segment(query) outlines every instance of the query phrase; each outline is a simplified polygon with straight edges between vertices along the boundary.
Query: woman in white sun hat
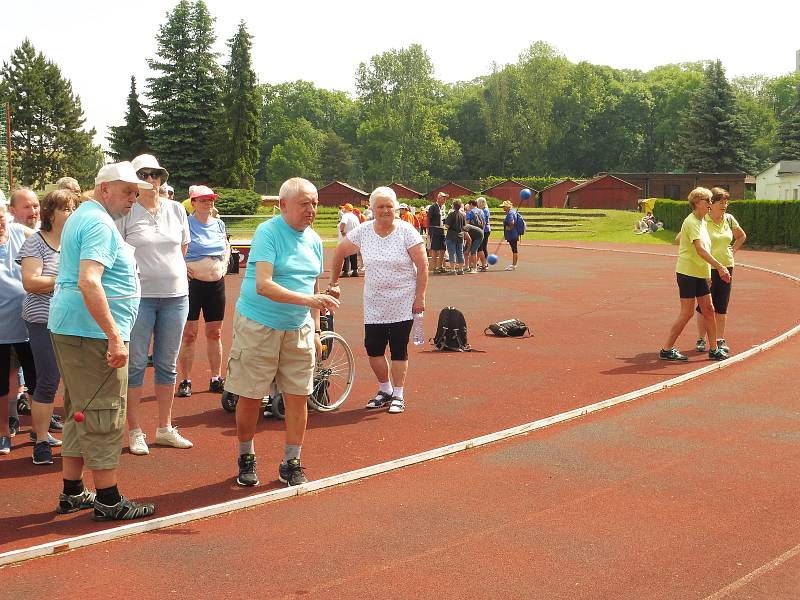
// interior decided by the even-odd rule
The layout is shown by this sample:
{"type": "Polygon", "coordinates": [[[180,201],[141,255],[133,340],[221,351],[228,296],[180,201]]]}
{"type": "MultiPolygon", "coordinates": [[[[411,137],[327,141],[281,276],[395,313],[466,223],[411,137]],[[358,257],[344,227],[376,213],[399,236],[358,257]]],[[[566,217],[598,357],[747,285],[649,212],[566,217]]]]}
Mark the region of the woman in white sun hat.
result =
{"type": "Polygon", "coordinates": [[[139,197],[129,213],[116,223],[125,241],[133,247],[141,281],[141,299],[138,314],[131,333],[129,356],[129,381],[127,419],[129,427],[129,445],[131,454],[146,455],[149,451],[140,423],[140,402],[149,349],[152,341],[155,391],[158,408],[158,423],[154,443],[179,448],[191,448],[193,444],[172,427],[172,408],[177,376],[176,365],[183,328],[188,312],[188,284],[184,257],[190,238],[186,212],[179,203],[159,196],[159,187],[167,181],[169,174],[152,155],[142,154],[132,161],[138,178],[152,184],[153,189],[140,191],[139,197]]]}

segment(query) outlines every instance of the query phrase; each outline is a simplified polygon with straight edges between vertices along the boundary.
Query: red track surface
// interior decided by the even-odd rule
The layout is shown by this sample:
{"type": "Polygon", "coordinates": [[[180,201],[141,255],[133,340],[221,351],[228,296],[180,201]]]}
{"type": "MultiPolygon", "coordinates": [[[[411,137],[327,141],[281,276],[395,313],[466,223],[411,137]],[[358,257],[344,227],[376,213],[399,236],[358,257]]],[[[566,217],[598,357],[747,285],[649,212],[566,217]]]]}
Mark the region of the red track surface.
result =
{"type": "MultiPolygon", "coordinates": [[[[794,375],[800,343],[793,340],[734,367],[622,407],[522,437],[333,490],[0,570],[0,584],[10,597],[56,589],[54,579],[79,564],[98,564],[92,571],[142,590],[144,598],[174,589],[179,596],[219,596],[221,587],[250,597],[305,593],[326,597],[403,596],[569,598],[701,598],[713,593],[797,546],[800,522],[795,515],[800,415],[792,387],[779,385],[794,375]]],[[[685,365],[660,363],[654,355],[676,311],[671,258],[526,246],[519,272],[432,278],[427,328],[432,334],[438,309],[448,303],[463,308],[472,327],[471,342],[486,354],[412,353],[407,412],[399,417],[364,412],[360,407],[375,387],[360,345],[360,280],[345,281],[345,307],[337,316],[337,327],[356,351],[359,377],[351,398],[338,413],[313,416],[303,455],[312,478],[320,478],[520,424],[639,388],[706,364],[697,354],[685,365]],[[533,340],[495,340],[478,336],[485,323],[513,316],[526,320],[537,335],[533,340]]],[[[201,394],[176,402],[176,422],[197,446],[189,452],[155,447],[150,457],[123,455],[121,488],[125,494],[155,500],[161,515],[249,494],[232,484],[236,450],[232,416],[222,412],[216,396],[201,394]]],[[[5,494],[0,507],[0,552],[101,529],[84,514],[57,518],[53,511],[60,480],[57,466],[45,470],[30,465],[30,447],[17,438],[13,453],[0,461],[5,494]]],[[[740,267],[737,273],[728,338],[736,350],[760,343],[795,325],[796,283],[740,267]]],[[[733,597],[796,598],[798,552],[740,589],[733,597]]],[[[281,423],[265,420],[256,440],[262,481],[272,478],[282,445],[281,423]]],[[[742,252],[738,259],[800,274],[798,256],[742,252]]],[[[689,349],[695,334],[687,330],[679,347],[689,349]]],[[[75,593],[85,585],[75,577],[75,593]]],[[[194,381],[205,379],[199,366],[194,381]]]]}

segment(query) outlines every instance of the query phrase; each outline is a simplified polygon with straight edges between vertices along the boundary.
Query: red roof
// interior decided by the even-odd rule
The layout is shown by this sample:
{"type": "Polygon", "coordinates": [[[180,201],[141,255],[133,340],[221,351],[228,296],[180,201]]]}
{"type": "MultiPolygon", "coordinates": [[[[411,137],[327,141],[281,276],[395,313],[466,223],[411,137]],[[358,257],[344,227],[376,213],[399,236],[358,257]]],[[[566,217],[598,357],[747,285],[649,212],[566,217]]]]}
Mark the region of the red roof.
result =
{"type": "Polygon", "coordinates": [[[567,191],[570,193],[577,190],[591,185],[604,179],[609,178],[613,179],[633,188],[639,191],[641,188],[619,178],[612,175],[605,174],[607,175],[601,175],[578,185],[567,191]]]}
{"type": "MultiPolygon", "coordinates": [[[[508,183],[512,183],[518,185],[522,189],[529,187],[524,184],[514,180],[510,179],[505,180],[500,182],[488,188],[484,189],[481,193],[487,193],[491,190],[495,188],[499,187],[508,183]]],[[[537,192],[539,191],[532,188],[530,188],[532,192],[537,192]]]]}
{"type": "Polygon", "coordinates": [[[393,189],[397,192],[397,188],[401,188],[413,194],[418,198],[423,196],[424,194],[402,184],[395,182],[393,182],[387,186],[393,189]]]}
{"type": "Polygon", "coordinates": [[[553,183],[545,187],[542,191],[545,191],[553,187],[561,185],[565,183],[571,183],[575,185],[578,185],[577,181],[570,179],[564,179],[553,183]]]}
{"type": "Polygon", "coordinates": [[[318,189],[318,193],[319,192],[336,185],[342,186],[360,195],[367,197],[369,197],[369,193],[354,187],[348,184],[337,180],[326,185],[318,189]]]}

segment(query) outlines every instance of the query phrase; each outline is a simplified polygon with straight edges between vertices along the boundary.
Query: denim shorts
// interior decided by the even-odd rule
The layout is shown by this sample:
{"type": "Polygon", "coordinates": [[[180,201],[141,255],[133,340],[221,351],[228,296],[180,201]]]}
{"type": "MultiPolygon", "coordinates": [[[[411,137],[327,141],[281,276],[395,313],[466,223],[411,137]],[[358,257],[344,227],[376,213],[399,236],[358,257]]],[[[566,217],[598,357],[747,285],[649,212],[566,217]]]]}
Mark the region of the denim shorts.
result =
{"type": "Polygon", "coordinates": [[[179,297],[155,298],[141,298],[137,317],[131,332],[129,355],[129,387],[142,387],[151,339],[153,344],[153,361],[155,369],[155,384],[175,384],[177,377],[176,364],[188,311],[188,295],[179,297]]]}

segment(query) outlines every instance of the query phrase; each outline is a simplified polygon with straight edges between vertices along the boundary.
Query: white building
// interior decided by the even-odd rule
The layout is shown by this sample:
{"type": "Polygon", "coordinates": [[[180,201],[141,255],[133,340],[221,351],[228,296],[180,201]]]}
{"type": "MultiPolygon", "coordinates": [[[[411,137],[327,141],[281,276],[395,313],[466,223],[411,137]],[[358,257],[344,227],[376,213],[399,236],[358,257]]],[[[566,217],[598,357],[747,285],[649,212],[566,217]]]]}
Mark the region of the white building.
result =
{"type": "Polygon", "coordinates": [[[756,198],[760,200],[800,200],[800,160],[783,160],[758,173],[756,177],[756,198]]]}

